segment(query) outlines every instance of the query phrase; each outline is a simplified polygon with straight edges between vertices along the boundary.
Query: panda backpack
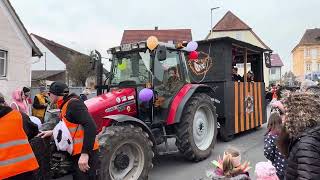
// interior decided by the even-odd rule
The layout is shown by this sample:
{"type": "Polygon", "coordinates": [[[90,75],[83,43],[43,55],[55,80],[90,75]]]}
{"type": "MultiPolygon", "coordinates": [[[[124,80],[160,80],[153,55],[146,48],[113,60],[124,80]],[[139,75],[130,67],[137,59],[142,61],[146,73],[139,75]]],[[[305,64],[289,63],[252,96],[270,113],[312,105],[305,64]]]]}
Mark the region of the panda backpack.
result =
{"type": "Polygon", "coordinates": [[[73,152],[73,138],[70,133],[70,132],[65,123],[63,120],[60,120],[60,121],[55,127],[53,130],[53,135],[56,146],[58,151],[67,151],[71,156],[73,152]]]}

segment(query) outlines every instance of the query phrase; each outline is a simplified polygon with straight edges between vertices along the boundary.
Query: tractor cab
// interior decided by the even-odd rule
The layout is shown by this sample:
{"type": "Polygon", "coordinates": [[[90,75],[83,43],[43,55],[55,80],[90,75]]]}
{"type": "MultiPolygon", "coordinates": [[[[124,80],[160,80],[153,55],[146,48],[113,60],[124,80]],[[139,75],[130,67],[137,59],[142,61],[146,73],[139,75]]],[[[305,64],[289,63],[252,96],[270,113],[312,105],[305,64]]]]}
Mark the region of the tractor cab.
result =
{"type": "MultiPolygon", "coordinates": [[[[176,48],[174,44],[160,43],[157,48],[152,51],[148,49],[145,42],[139,42],[141,43],[127,44],[109,49],[108,51],[113,57],[109,60],[112,62],[111,69],[111,74],[108,80],[107,88],[108,92],[114,95],[115,105],[126,103],[123,107],[116,107],[107,109],[105,115],[113,114],[112,112],[133,116],[143,121],[148,125],[155,124],[163,124],[168,118],[170,103],[183,86],[188,82],[185,59],[184,55],[185,51],[176,48]],[[154,92],[149,94],[149,98],[147,94],[139,93],[146,87],[154,92]]],[[[101,95],[106,97],[111,95],[107,94],[101,95]]]]}

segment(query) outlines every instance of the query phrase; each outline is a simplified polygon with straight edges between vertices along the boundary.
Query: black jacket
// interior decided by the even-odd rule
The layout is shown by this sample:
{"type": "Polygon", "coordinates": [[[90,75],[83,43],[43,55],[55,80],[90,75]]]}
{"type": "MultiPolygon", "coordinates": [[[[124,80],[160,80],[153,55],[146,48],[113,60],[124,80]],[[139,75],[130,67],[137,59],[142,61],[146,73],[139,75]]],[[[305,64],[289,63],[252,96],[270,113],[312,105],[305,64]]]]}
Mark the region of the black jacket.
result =
{"type": "Polygon", "coordinates": [[[267,159],[271,161],[274,167],[276,168],[278,177],[279,176],[284,177],[284,172],[286,168],[287,164],[287,162],[285,158],[280,152],[276,144],[279,136],[271,132],[265,137],[264,150],[264,155],[267,159]]]}
{"type": "Polygon", "coordinates": [[[308,180],[320,180],[320,125],[310,129],[294,140],[291,143],[289,147],[289,151],[288,166],[286,170],[286,180],[301,180],[299,179],[308,180]]]}
{"type": "MultiPolygon", "coordinates": [[[[29,140],[30,140],[34,137],[39,133],[37,125],[33,123],[27,115],[23,113],[20,114],[22,114],[23,124],[23,128],[29,140]]],[[[2,117],[6,115],[12,111],[12,108],[11,108],[7,106],[0,106],[0,117],[2,117]]]]}
{"type": "Polygon", "coordinates": [[[89,153],[92,151],[96,135],[97,130],[95,122],[89,113],[87,108],[83,101],[79,99],[79,97],[74,94],[69,95],[69,96],[64,98],[64,102],[61,107],[69,100],[74,97],[74,100],[71,100],[68,105],[66,112],[66,117],[69,122],[76,124],[81,124],[84,129],[84,138],[83,142],[82,153],[89,153]]]}

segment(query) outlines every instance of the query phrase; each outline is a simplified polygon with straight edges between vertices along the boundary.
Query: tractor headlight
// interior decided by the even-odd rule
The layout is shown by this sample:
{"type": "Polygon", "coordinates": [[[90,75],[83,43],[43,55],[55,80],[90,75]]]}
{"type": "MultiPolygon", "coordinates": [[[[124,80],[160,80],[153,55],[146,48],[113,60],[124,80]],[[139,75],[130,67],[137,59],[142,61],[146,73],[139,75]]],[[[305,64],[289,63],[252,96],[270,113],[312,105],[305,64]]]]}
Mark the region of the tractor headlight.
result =
{"type": "Polygon", "coordinates": [[[141,42],[138,44],[139,48],[144,49],[142,48],[146,48],[146,43],[145,42],[141,42]]]}
{"type": "Polygon", "coordinates": [[[137,49],[139,47],[137,43],[135,43],[131,45],[132,50],[133,49],[137,49]]]}
{"type": "Polygon", "coordinates": [[[122,51],[121,50],[121,47],[119,46],[117,47],[115,47],[115,51],[118,52],[122,51]]]}

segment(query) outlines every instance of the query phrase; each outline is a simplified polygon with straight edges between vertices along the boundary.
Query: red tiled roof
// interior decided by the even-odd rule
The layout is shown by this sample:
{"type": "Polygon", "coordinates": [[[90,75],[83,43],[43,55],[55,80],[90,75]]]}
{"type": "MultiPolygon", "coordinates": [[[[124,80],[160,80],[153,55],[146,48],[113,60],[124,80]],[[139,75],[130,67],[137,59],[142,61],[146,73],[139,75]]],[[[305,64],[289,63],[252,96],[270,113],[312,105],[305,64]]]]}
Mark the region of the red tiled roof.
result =
{"type": "MultiPolygon", "coordinates": [[[[238,31],[245,30],[250,31],[257,40],[263,45],[265,49],[270,50],[271,50],[261,39],[257,34],[255,34],[251,27],[250,27],[239,18],[230,11],[228,11],[223,17],[212,29],[213,32],[226,31],[238,31]]],[[[209,33],[206,38],[207,39],[209,38],[210,34],[211,33],[209,33]]]]}
{"type": "Polygon", "coordinates": [[[272,54],[271,57],[271,67],[280,67],[284,66],[284,65],[279,55],[277,54],[272,54]]]}
{"type": "Polygon", "coordinates": [[[213,27],[213,31],[224,31],[241,30],[251,30],[251,28],[239,18],[230,11],[228,11],[220,21],[213,27]]]}
{"type": "Polygon", "coordinates": [[[320,28],[316,28],[314,29],[307,29],[302,38],[300,42],[299,41],[299,45],[319,45],[320,43],[320,28]]]}
{"type": "Polygon", "coordinates": [[[169,29],[167,30],[125,30],[121,41],[121,45],[123,44],[136,43],[134,42],[146,41],[148,37],[152,36],[156,36],[160,42],[164,42],[173,41],[176,43],[179,42],[188,41],[186,42],[192,41],[192,36],[191,29],[169,29]]]}

